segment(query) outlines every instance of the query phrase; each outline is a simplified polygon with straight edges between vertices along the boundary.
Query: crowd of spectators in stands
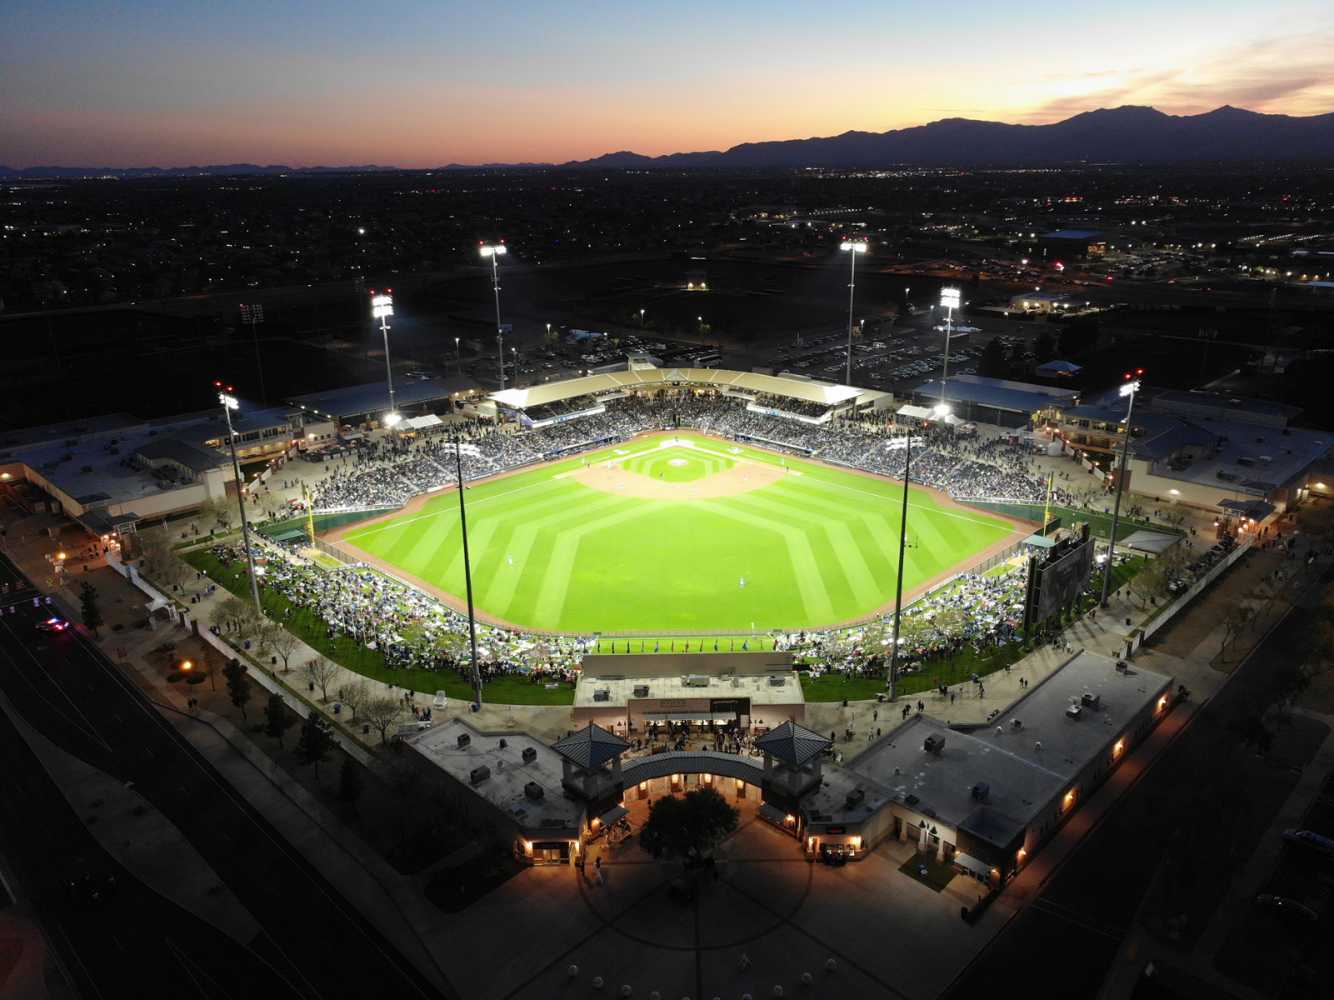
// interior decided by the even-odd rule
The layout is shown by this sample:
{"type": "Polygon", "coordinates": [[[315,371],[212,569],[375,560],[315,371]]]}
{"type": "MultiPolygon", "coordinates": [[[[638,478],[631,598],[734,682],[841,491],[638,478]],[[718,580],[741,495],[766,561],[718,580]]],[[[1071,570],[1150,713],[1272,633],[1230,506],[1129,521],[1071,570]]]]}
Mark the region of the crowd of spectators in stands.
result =
{"type": "MultiPolygon", "coordinates": [[[[264,556],[262,585],[281,594],[293,607],[310,610],[323,622],[328,640],[347,635],[369,649],[381,651],[389,667],[452,670],[471,680],[467,617],[436,599],[363,565],[346,565],[334,570],[320,569],[274,543],[258,540],[264,556]]],[[[535,636],[478,622],[477,631],[479,667],[483,682],[509,673],[527,673],[534,681],[573,682],[578,660],[586,645],[582,639],[557,636],[535,636]]],[[[244,570],[246,563],[239,545],[215,545],[210,552],[223,563],[244,570]]]]}
{"type": "MultiPolygon", "coordinates": [[[[685,427],[843,464],[901,479],[908,456],[906,429],[884,421],[834,420],[820,426],[748,410],[744,399],[711,392],[674,391],[650,396],[631,395],[607,401],[606,411],[532,430],[474,424],[462,430],[464,479],[474,479],[624,439],[654,429],[685,427]]],[[[414,495],[454,484],[455,476],[451,432],[446,428],[408,439],[362,442],[342,458],[333,460],[333,468],[314,490],[314,507],[326,510],[401,505],[414,495]]],[[[943,491],[956,498],[1040,502],[1046,495],[1046,482],[1034,470],[1028,445],[938,425],[913,428],[911,480],[943,491]]],[[[1074,503],[1076,497],[1058,486],[1052,499],[1058,503],[1074,503]]]]}

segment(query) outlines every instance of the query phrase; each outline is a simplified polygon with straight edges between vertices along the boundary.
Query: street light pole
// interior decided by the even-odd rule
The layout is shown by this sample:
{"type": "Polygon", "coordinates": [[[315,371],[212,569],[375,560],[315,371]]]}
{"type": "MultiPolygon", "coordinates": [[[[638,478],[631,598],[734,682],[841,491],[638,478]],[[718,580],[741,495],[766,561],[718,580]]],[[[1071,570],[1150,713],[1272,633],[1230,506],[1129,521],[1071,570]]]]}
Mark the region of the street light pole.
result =
{"type": "Polygon", "coordinates": [[[906,448],[898,558],[895,609],[891,648],[891,654],[888,683],[890,702],[895,701],[898,664],[898,650],[900,633],[902,606],[903,572],[906,543],[906,522],[908,514],[908,503],[911,455],[911,425],[909,425],[906,441],[906,448]]]}
{"type": "Polygon", "coordinates": [[[1139,376],[1143,374],[1143,369],[1136,369],[1135,373],[1125,373],[1126,382],[1119,388],[1120,395],[1129,398],[1125,430],[1121,449],[1120,464],[1106,564],[1104,571],[1100,602],[1101,607],[1107,607],[1110,583],[1113,567],[1116,537],[1119,524],[1119,513],[1124,484],[1127,472],[1128,446],[1133,428],[1133,405],[1140,385],[1139,376]]]}
{"type": "Polygon", "coordinates": [[[462,373],[461,366],[461,357],[460,338],[456,336],[455,338],[456,352],[456,363],[457,373],[460,377],[462,373]]]}
{"type": "Polygon", "coordinates": [[[498,258],[507,254],[507,247],[502,243],[496,244],[482,244],[479,251],[482,257],[490,259],[493,275],[493,287],[495,307],[499,371],[499,387],[501,391],[505,389],[503,332],[501,324],[500,297],[500,287],[498,279],[498,258]]]}
{"type": "Polygon", "coordinates": [[[854,321],[853,317],[855,290],[855,262],[858,253],[866,253],[869,245],[864,241],[843,241],[840,245],[840,250],[850,253],[850,269],[848,323],[848,336],[845,384],[851,385],[852,359],[854,321]]]}
{"type": "Polygon", "coordinates": [[[480,708],[482,701],[482,686],[478,663],[474,604],[470,568],[470,559],[464,494],[465,490],[461,459],[461,449],[459,435],[456,429],[454,434],[457,486],[459,504],[468,615],[471,664],[476,706],[480,708]]]}
{"type": "Polygon", "coordinates": [[[221,382],[214,382],[219,389],[218,399],[223,409],[232,463],[237,490],[237,497],[243,537],[243,544],[247,561],[252,596],[257,614],[263,617],[258,587],[256,569],[250,539],[248,522],[244,502],[244,486],[236,450],[235,436],[230,415],[231,411],[239,408],[239,401],[232,393],[232,386],[227,386],[224,391],[221,382]]]}

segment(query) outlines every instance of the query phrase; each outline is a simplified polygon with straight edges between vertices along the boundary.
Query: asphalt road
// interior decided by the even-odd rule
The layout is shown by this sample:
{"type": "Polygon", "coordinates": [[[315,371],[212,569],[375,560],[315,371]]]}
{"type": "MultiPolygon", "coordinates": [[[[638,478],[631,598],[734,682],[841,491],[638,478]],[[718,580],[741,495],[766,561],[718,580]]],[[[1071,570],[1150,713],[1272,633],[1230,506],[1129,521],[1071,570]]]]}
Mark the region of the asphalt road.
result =
{"type": "MultiPolygon", "coordinates": [[[[393,996],[404,999],[437,996],[435,989],[276,832],[175,731],[91,641],[74,630],[54,636],[36,632],[35,623],[50,612],[20,598],[14,613],[0,614],[0,686],[28,722],[65,749],[115,777],[134,782],[135,788],[177,826],[266,930],[251,946],[258,959],[275,969],[305,997],[393,996]]],[[[105,995],[124,995],[138,973],[124,963],[102,982],[105,995]]],[[[86,933],[68,941],[74,954],[98,946],[86,933]]],[[[220,935],[212,931],[198,939],[198,948],[214,949],[220,935]]],[[[19,838],[28,835],[22,822],[11,822],[8,836],[19,838]]],[[[5,811],[12,817],[26,799],[19,797],[5,811]]],[[[35,774],[6,779],[37,783],[35,774]]],[[[134,996],[160,995],[134,989],[134,996]]],[[[248,994],[282,996],[279,991],[248,994]]]]}

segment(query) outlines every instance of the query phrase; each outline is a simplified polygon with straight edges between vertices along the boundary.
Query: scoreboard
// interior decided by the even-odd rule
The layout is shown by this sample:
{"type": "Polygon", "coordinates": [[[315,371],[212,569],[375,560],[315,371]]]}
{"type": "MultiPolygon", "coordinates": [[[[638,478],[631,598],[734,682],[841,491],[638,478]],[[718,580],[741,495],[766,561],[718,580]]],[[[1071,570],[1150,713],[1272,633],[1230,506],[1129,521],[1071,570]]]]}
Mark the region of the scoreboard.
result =
{"type": "Polygon", "coordinates": [[[1044,558],[1034,557],[1029,560],[1024,626],[1026,636],[1032,627],[1039,625],[1075,603],[1086,586],[1093,567],[1094,544],[1087,524],[1081,524],[1077,535],[1068,536],[1056,544],[1044,558]]]}

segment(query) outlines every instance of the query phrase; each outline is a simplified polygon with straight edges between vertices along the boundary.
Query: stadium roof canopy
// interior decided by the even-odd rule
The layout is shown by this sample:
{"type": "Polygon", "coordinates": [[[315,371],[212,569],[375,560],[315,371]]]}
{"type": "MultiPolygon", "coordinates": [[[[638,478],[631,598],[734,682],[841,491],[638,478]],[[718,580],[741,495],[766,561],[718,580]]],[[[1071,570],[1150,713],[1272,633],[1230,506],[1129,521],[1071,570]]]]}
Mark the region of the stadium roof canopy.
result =
{"type": "Polygon", "coordinates": [[[761,736],[755,741],[755,745],[765,753],[791,766],[800,766],[819,754],[832,744],[829,739],[790,720],[761,736]]]}
{"type": "Polygon", "coordinates": [[[520,410],[586,395],[658,385],[694,384],[711,386],[743,394],[769,394],[830,406],[855,401],[859,404],[871,403],[889,395],[879,391],[785,375],[773,376],[758,373],[719,369],[653,367],[604,373],[491,393],[489,398],[501,405],[520,410]]]}
{"type": "Polygon", "coordinates": [[[1142,530],[1137,530],[1129,535],[1119,543],[1123,547],[1146,552],[1159,556],[1181,540],[1181,536],[1167,533],[1142,530]]]}
{"type": "MultiPolygon", "coordinates": [[[[1053,406],[1067,406],[1077,400],[1078,390],[1040,385],[974,375],[958,375],[946,379],[945,397],[950,403],[964,402],[1006,411],[1029,414],[1053,406]]],[[[933,380],[921,384],[914,390],[918,396],[939,399],[941,395],[940,380],[933,380]]]]}
{"type": "Polygon", "coordinates": [[[1046,377],[1053,376],[1063,377],[1072,376],[1082,371],[1082,366],[1070,361],[1057,359],[1047,362],[1039,366],[1035,370],[1036,374],[1046,377]]]}
{"type": "Polygon", "coordinates": [[[584,768],[592,768],[597,767],[619,756],[629,745],[626,741],[590,721],[586,727],[575,731],[552,745],[552,749],[563,757],[584,768]]]}
{"type": "MultiPolygon", "coordinates": [[[[293,397],[288,401],[291,405],[325,418],[337,421],[387,410],[387,390],[384,382],[378,382],[327,390],[293,397]]],[[[395,403],[402,408],[442,403],[459,395],[475,391],[479,388],[476,382],[467,378],[447,377],[427,380],[402,380],[395,383],[395,403]]]]}

